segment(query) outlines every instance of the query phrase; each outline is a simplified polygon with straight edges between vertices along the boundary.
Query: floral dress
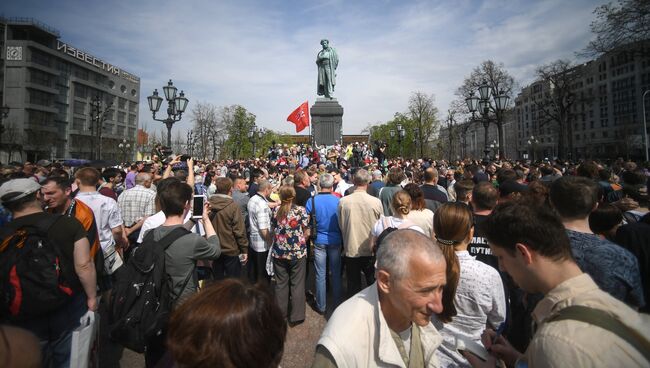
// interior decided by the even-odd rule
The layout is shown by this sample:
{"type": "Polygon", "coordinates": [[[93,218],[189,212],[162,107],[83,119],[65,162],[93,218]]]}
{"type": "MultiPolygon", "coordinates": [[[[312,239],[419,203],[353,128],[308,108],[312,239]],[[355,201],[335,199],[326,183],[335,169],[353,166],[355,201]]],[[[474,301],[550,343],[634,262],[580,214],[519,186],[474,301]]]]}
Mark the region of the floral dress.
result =
{"type": "Polygon", "coordinates": [[[304,207],[294,205],[289,211],[286,217],[278,221],[277,216],[277,207],[274,213],[271,224],[273,231],[273,238],[272,257],[279,259],[285,259],[289,260],[302,258],[306,256],[306,242],[302,227],[307,227],[309,224],[309,217],[304,207]]]}

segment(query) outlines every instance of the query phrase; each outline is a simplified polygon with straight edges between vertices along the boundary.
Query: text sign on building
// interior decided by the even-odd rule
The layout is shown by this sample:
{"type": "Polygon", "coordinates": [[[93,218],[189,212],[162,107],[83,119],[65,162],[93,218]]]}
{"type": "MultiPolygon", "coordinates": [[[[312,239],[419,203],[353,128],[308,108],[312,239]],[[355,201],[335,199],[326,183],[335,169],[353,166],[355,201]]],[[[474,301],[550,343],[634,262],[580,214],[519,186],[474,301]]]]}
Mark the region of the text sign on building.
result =
{"type": "Polygon", "coordinates": [[[108,72],[114,75],[119,76],[135,83],[139,82],[139,78],[127,72],[122,70],[118,67],[103,61],[86,52],[82,51],[63,42],[57,40],[57,50],[104,71],[108,72]]]}

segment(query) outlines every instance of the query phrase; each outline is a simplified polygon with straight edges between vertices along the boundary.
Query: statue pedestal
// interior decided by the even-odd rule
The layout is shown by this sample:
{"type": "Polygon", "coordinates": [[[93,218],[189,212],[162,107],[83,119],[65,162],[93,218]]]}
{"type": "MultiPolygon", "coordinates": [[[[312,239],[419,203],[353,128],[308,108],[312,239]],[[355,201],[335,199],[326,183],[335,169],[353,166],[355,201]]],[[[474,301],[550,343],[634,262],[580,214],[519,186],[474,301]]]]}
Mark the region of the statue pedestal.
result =
{"type": "Polygon", "coordinates": [[[316,102],[310,109],[312,129],[312,142],[317,145],[333,145],[337,141],[341,142],[342,132],[342,118],[344,110],[336,99],[322,98],[317,98],[316,102]]]}

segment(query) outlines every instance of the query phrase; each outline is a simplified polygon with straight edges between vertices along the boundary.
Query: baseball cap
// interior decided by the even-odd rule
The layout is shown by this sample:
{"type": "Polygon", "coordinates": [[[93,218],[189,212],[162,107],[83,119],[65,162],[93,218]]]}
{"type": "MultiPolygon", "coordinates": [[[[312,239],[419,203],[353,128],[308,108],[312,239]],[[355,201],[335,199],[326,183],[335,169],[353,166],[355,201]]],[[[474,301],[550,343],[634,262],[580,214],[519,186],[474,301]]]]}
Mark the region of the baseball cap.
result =
{"type": "Polygon", "coordinates": [[[42,188],[35,180],[27,178],[21,178],[19,179],[13,179],[6,182],[0,186],[0,200],[4,203],[8,203],[25,197],[31,194],[36,192],[42,188]]]}
{"type": "Polygon", "coordinates": [[[47,167],[52,165],[52,162],[48,160],[44,159],[37,161],[36,165],[42,167],[47,167]]]}

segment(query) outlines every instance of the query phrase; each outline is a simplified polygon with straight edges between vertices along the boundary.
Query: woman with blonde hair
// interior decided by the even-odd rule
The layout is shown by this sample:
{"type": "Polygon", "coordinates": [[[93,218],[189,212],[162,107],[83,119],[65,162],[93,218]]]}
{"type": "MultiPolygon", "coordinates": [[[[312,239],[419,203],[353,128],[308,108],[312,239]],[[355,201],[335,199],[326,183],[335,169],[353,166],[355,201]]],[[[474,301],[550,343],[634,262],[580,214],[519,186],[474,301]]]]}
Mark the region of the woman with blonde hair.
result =
{"type": "Polygon", "coordinates": [[[390,228],[395,229],[412,229],[420,232],[426,235],[425,231],[419,226],[407,218],[411,210],[411,197],[406,191],[402,190],[396,192],[392,198],[391,205],[393,216],[387,216],[381,215],[379,220],[375,224],[372,231],[372,236],[371,243],[372,249],[374,249],[378,238],[385,230],[390,228]]]}
{"type": "Polygon", "coordinates": [[[276,298],[284,317],[288,317],[289,323],[298,324],[305,320],[305,284],[307,251],[306,240],[309,234],[309,217],[304,207],[293,204],[296,194],[293,186],[284,185],[279,188],[280,205],[275,209],[271,224],[273,235],[273,243],[271,254],[276,282],[275,290],[276,298]],[[290,313],[288,316],[289,301],[291,301],[290,313]]]}
{"type": "Polygon", "coordinates": [[[481,344],[481,333],[488,326],[496,330],[504,323],[506,315],[506,305],[504,289],[499,273],[492,267],[475,259],[469,255],[467,248],[473,237],[474,231],[472,212],[468,206],[459,202],[450,202],[444,204],[436,210],[434,218],[434,236],[443,253],[447,262],[447,283],[443,293],[443,312],[433,317],[433,323],[445,340],[435,352],[443,367],[470,367],[469,363],[456,349],[455,339],[459,337],[481,344]]]}

